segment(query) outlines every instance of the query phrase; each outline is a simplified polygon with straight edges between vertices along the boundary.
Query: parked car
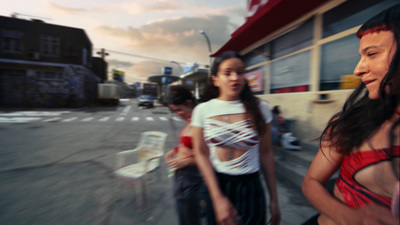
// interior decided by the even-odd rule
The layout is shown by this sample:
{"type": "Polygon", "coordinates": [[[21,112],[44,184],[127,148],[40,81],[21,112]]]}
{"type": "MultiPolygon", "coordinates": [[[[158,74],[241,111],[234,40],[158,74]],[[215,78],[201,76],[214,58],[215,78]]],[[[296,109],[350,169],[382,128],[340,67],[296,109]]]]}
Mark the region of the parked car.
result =
{"type": "Polygon", "coordinates": [[[138,107],[142,106],[151,107],[151,108],[154,107],[154,97],[150,95],[141,95],[139,98],[138,103],[138,107]]]}

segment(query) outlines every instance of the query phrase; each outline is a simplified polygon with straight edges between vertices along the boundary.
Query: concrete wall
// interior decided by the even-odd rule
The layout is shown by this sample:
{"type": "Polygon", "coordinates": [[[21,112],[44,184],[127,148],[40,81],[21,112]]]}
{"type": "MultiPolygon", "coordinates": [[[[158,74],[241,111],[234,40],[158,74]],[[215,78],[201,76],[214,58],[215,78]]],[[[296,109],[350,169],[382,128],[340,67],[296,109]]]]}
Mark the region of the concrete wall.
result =
{"type": "Polygon", "coordinates": [[[353,90],[352,88],[347,90],[343,90],[324,92],[304,92],[267,95],[258,95],[258,97],[267,102],[268,102],[271,108],[276,105],[279,105],[282,112],[282,116],[288,119],[295,119],[294,134],[301,142],[305,142],[311,144],[318,145],[318,141],[314,141],[319,136],[329,120],[336,112],[340,111],[345,101],[353,90]],[[324,100],[319,100],[321,94],[328,94],[328,99],[324,100]]]}

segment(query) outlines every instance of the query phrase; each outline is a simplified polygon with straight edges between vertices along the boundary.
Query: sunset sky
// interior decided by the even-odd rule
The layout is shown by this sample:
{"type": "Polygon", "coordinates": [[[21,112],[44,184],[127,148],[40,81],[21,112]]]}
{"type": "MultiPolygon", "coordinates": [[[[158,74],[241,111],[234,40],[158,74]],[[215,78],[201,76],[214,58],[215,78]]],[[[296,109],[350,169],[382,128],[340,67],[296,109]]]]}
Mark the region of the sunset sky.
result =
{"type": "Polygon", "coordinates": [[[145,81],[149,75],[161,74],[163,66],[172,66],[175,74],[180,72],[177,66],[169,61],[176,61],[181,63],[182,67],[187,63],[197,62],[202,65],[209,63],[209,53],[206,39],[199,31],[205,30],[210,40],[213,53],[229,40],[231,33],[245,22],[246,0],[122,0],[1,0],[0,15],[9,17],[13,13],[18,13],[17,18],[28,19],[33,18],[42,20],[47,23],[79,28],[84,29],[92,42],[94,51],[93,56],[100,56],[95,53],[102,48],[110,51],[106,59],[109,64],[109,70],[117,68],[126,72],[126,83],[132,83],[138,81],[145,81]]]}

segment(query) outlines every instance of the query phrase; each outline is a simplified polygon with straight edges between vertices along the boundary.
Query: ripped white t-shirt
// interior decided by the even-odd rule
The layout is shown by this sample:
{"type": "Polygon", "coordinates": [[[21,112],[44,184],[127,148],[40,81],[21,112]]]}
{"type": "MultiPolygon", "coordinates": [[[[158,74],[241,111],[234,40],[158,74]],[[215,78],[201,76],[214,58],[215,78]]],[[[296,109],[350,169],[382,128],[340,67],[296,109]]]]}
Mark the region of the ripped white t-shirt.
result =
{"type": "MultiPolygon", "coordinates": [[[[230,123],[210,118],[216,116],[240,114],[244,114],[246,111],[244,106],[240,100],[234,101],[226,101],[215,99],[199,104],[193,111],[192,116],[191,125],[197,127],[202,127],[203,129],[205,141],[210,149],[210,161],[217,172],[233,175],[249,174],[259,171],[260,167],[259,156],[259,150],[260,138],[257,132],[252,125],[249,118],[234,123],[230,123]],[[237,158],[227,161],[221,161],[217,153],[216,148],[225,146],[245,150],[244,154],[237,158]]],[[[272,122],[272,114],[268,105],[266,102],[259,100],[259,108],[264,118],[266,123],[272,122]]]]}

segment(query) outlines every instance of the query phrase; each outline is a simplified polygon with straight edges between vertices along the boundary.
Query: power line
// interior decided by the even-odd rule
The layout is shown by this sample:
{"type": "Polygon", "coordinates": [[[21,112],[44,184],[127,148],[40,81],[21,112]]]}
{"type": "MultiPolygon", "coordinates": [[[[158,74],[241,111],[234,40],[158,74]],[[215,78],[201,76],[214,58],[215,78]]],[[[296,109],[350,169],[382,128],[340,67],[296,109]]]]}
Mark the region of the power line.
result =
{"type": "MultiPolygon", "coordinates": [[[[170,64],[171,62],[171,60],[168,60],[156,58],[152,57],[144,56],[136,54],[129,53],[118,51],[106,49],[103,49],[106,51],[112,53],[124,55],[134,57],[147,59],[151,60],[158,61],[170,64]]],[[[186,65],[186,62],[176,62],[180,64],[186,65]]],[[[102,49],[97,49],[100,50],[102,49]]],[[[95,48],[94,50],[96,50],[95,48]]]]}

